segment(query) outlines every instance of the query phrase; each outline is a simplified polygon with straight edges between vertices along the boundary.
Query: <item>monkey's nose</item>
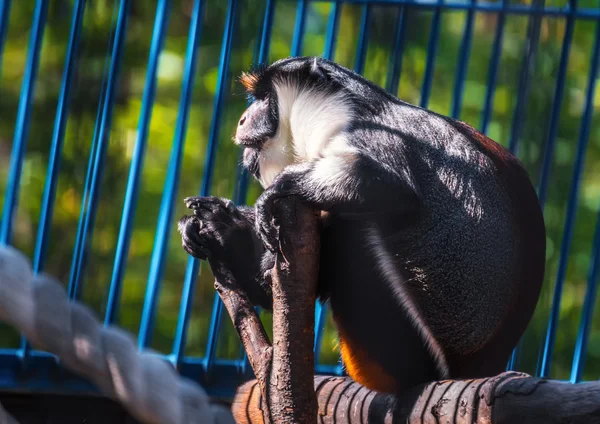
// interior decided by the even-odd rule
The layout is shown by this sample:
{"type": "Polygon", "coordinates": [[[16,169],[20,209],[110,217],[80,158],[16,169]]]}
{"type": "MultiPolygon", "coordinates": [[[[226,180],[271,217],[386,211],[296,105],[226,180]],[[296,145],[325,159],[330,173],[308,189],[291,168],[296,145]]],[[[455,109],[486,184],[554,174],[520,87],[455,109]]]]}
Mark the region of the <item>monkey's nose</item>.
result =
{"type": "Polygon", "coordinates": [[[238,125],[241,126],[243,126],[246,120],[246,115],[244,115],[240,120],[238,125]]]}

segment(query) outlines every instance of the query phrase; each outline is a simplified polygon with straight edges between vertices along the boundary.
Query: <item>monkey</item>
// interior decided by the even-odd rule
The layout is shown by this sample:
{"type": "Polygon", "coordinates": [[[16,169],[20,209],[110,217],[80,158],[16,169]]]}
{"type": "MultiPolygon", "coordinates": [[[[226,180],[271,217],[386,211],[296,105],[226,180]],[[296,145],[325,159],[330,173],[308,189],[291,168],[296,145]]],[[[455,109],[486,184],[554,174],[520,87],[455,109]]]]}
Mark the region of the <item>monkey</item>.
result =
{"type": "Polygon", "coordinates": [[[233,141],[242,148],[242,164],[265,188],[253,207],[235,205],[232,201],[216,197],[188,197],[184,203],[194,212],[177,222],[184,249],[195,258],[208,259],[212,268],[227,269],[242,286],[253,303],[269,310],[272,306],[270,275],[279,243],[273,206],[278,199],[294,195],[307,205],[327,215],[320,228],[320,265],[317,294],[321,302],[329,301],[339,337],[342,363],[348,375],[362,385],[378,392],[397,393],[422,383],[449,378],[479,378],[501,373],[534,313],[544,276],[546,235],[541,208],[527,171],[515,155],[468,124],[403,101],[362,76],[334,62],[318,57],[291,57],[242,74],[240,80],[252,102],[238,122],[233,141]]]}

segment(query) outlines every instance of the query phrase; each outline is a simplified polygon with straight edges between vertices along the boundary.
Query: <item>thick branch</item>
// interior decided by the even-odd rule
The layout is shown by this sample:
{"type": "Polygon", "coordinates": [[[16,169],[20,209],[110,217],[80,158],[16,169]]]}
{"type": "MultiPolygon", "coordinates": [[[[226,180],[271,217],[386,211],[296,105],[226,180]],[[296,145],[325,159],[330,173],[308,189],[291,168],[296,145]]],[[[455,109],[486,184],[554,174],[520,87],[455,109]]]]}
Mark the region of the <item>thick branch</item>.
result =
{"type": "Polygon", "coordinates": [[[215,287],[223,302],[241,339],[257,379],[258,390],[248,392],[248,396],[256,400],[254,408],[246,419],[280,424],[314,422],[317,416],[316,399],[313,387],[314,356],[313,351],[314,327],[314,310],[319,254],[318,222],[315,214],[295,198],[286,198],[277,203],[277,215],[280,222],[280,248],[273,273],[273,348],[270,343],[260,320],[247,296],[228,271],[219,267],[213,270],[216,279],[215,287]]]}
{"type": "Polygon", "coordinates": [[[250,364],[253,370],[262,394],[260,404],[255,412],[269,422],[269,412],[267,407],[262,403],[262,399],[269,399],[268,388],[272,357],[272,347],[261,321],[252,304],[245,293],[226,269],[212,269],[215,276],[215,288],[228,312],[245,350],[250,364]]]}
{"type": "MultiPolygon", "coordinates": [[[[554,423],[585,424],[600,424],[600,382],[593,382],[576,384],[533,378],[525,374],[511,372],[484,379],[439,381],[420,386],[398,398],[388,395],[378,394],[359,385],[348,378],[336,377],[316,377],[313,384],[317,393],[320,422],[354,424],[404,423],[413,424],[492,424],[550,424],[554,423]]],[[[233,403],[232,410],[238,424],[263,424],[259,419],[248,419],[260,400],[258,395],[249,396],[257,382],[250,381],[239,388],[233,403]]]]}
{"type": "Polygon", "coordinates": [[[269,405],[274,422],[278,424],[291,424],[315,422],[317,415],[317,404],[313,387],[314,365],[313,343],[314,339],[314,307],[316,298],[320,245],[317,216],[315,212],[303,205],[297,198],[289,197],[278,202],[277,206],[280,225],[280,246],[273,275],[273,363],[270,381],[269,405]]]}

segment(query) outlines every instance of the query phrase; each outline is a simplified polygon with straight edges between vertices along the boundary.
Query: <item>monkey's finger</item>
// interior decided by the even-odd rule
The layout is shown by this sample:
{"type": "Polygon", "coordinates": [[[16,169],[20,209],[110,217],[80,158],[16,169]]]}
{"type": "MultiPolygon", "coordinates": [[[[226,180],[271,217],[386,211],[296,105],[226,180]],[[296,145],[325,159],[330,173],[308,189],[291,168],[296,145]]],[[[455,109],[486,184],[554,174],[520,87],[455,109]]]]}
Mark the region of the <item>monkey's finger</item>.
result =
{"type": "Polygon", "coordinates": [[[216,221],[226,225],[232,225],[234,220],[235,219],[239,219],[239,212],[235,206],[231,201],[214,197],[205,197],[203,198],[196,198],[191,204],[194,215],[201,219],[203,221],[211,222],[216,221]]]}
{"type": "Polygon", "coordinates": [[[180,219],[177,224],[178,232],[182,235],[193,232],[198,233],[200,232],[204,225],[201,221],[196,218],[198,217],[186,215],[181,218],[180,219]]]}
{"type": "Polygon", "coordinates": [[[272,190],[268,189],[260,196],[256,203],[256,229],[265,247],[270,251],[274,252],[277,250],[278,242],[278,232],[274,224],[273,203],[277,198],[277,193],[272,190]]]}
{"type": "Polygon", "coordinates": [[[264,231],[266,232],[262,233],[262,237],[263,243],[268,250],[272,252],[277,252],[279,244],[279,233],[276,227],[271,226],[264,231]]]}
{"type": "Polygon", "coordinates": [[[262,242],[266,249],[272,252],[276,252],[278,248],[279,243],[278,236],[278,230],[276,226],[272,224],[272,219],[268,220],[257,218],[257,231],[262,242]]]}
{"type": "Polygon", "coordinates": [[[192,256],[198,259],[207,260],[210,252],[206,249],[194,243],[189,243],[183,239],[182,246],[185,251],[192,256]]]}
{"type": "Polygon", "coordinates": [[[212,205],[220,207],[233,211],[235,208],[233,201],[225,198],[221,198],[214,196],[196,196],[192,197],[185,197],[184,202],[189,209],[194,209],[202,205],[212,205]]]}
{"type": "Polygon", "coordinates": [[[184,203],[188,209],[195,209],[196,205],[201,202],[203,198],[202,197],[194,196],[190,196],[192,197],[188,197],[184,198],[184,203]]]}
{"type": "Polygon", "coordinates": [[[178,223],[178,229],[182,236],[182,246],[189,254],[200,259],[206,259],[210,252],[204,245],[203,240],[200,234],[204,224],[194,216],[184,216],[178,223]]]}

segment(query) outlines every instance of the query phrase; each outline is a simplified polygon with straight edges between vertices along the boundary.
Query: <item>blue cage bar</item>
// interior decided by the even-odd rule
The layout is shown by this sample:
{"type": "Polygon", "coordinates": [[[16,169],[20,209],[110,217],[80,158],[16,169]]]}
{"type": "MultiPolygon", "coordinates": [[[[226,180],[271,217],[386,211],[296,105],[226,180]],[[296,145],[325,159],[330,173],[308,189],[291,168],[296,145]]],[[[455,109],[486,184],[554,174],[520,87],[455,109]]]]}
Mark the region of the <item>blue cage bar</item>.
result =
{"type": "MultiPolygon", "coordinates": [[[[316,34],[323,37],[322,57],[336,59],[342,40],[344,49],[353,51],[351,66],[358,73],[368,72],[370,40],[381,35],[377,32],[382,7],[390,18],[389,45],[382,85],[390,92],[403,94],[407,61],[410,21],[418,13],[428,14],[430,25],[422,30],[426,52],[417,103],[424,107],[433,105],[442,26],[447,13],[464,13],[455,70],[451,80],[449,109],[441,112],[459,119],[464,114],[468,82],[478,16],[495,16],[495,24],[481,94],[478,122],[469,122],[484,132],[491,132],[507,24],[513,18],[527,19],[519,68],[515,70],[516,89],[505,145],[512,151],[521,154],[529,95],[536,82],[532,75],[539,52],[544,19],[555,19],[564,25],[549,114],[546,120],[540,165],[532,179],[536,182],[542,208],[547,204],[568,90],[571,49],[579,22],[595,25],[577,140],[572,140],[574,155],[556,270],[546,279],[552,293],[538,354],[537,373],[545,378],[551,375],[561,307],[580,202],[585,166],[593,131],[594,101],[600,56],[600,6],[580,0],[548,4],[541,0],[526,4],[507,1],[457,0],[253,0],[252,7],[261,9],[252,56],[247,66],[265,64],[274,59],[272,50],[279,9],[295,14],[289,33],[287,55],[300,55],[315,46],[309,44],[316,34]],[[353,8],[356,17],[352,41],[340,39],[347,8],[353,8]],[[317,18],[326,7],[325,19],[317,18]]],[[[175,224],[184,153],[189,132],[190,114],[202,64],[200,52],[210,0],[189,1],[189,22],[175,124],[157,217],[137,338],[139,349],[150,348],[157,321],[161,319],[158,307],[175,224]]],[[[68,289],[71,299],[82,299],[105,167],[123,68],[128,65],[125,50],[134,0],[115,0],[106,50],[93,134],[90,141],[75,245],[73,249],[68,289]]],[[[160,76],[161,59],[165,51],[174,4],[171,0],[156,0],[144,83],[140,91],[140,110],[126,181],[123,203],[106,289],[105,325],[117,323],[138,208],[160,76]]],[[[220,358],[218,353],[223,324],[223,309],[218,295],[214,297],[203,355],[186,355],[200,262],[190,257],[187,262],[171,350],[163,356],[187,376],[196,380],[215,396],[229,396],[248,375],[249,367],[243,352],[234,358],[220,358]]],[[[69,1],[70,24],[52,132],[49,136],[48,161],[32,259],[35,273],[45,270],[50,236],[56,212],[57,191],[66,130],[73,100],[74,80],[79,68],[80,49],[85,39],[85,17],[91,2],[84,0],[69,1]]],[[[37,0],[34,5],[13,134],[0,134],[0,139],[12,139],[0,224],[0,244],[12,244],[24,174],[24,168],[33,113],[50,0],[37,0]]],[[[209,34],[220,40],[211,115],[198,192],[203,197],[212,194],[222,133],[231,131],[225,113],[235,81],[231,69],[240,59],[232,55],[233,47],[246,41],[238,33],[250,3],[240,0],[227,0],[221,34],[209,34]]],[[[24,339],[18,348],[0,346],[0,389],[71,393],[94,392],[90,385],[63,370],[50,354],[31,349],[24,339]]],[[[576,339],[572,350],[571,382],[581,382],[592,329],[600,264],[600,211],[595,218],[595,232],[588,250],[589,264],[576,339]]],[[[321,363],[328,305],[318,305],[315,318],[316,372],[342,374],[342,365],[321,363]]],[[[0,0],[0,72],[0,79],[6,74],[6,50],[15,4],[9,0],[0,0]]],[[[248,202],[250,178],[238,165],[232,197],[238,205],[248,202]]],[[[508,369],[520,369],[522,342],[507,365],[508,369]]]]}

